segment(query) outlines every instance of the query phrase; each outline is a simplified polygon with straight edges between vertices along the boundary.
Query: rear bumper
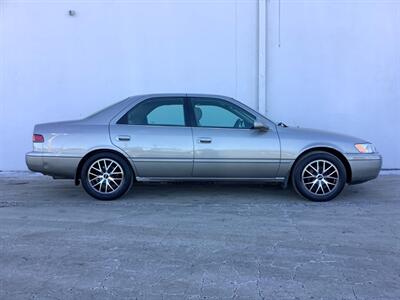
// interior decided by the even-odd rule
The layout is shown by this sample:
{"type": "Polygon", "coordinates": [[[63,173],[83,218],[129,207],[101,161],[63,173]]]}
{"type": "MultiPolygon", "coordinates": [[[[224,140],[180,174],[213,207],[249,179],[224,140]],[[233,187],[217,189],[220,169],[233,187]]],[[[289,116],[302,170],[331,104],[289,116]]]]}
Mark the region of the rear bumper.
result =
{"type": "Polygon", "coordinates": [[[42,154],[37,152],[30,152],[25,155],[26,166],[27,164],[28,169],[34,172],[42,172],[43,170],[43,163],[42,154]]]}
{"type": "Polygon", "coordinates": [[[349,154],[347,156],[351,169],[352,175],[350,184],[356,184],[368,181],[374,179],[378,176],[382,166],[382,159],[381,155],[377,154],[349,154]]]}
{"type": "Polygon", "coordinates": [[[31,171],[35,172],[39,172],[45,175],[51,176],[55,178],[59,178],[74,179],[76,172],[78,166],[81,159],[80,157],[63,156],[47,155],[40,152],[28,152],[25,157],[27,166],[31,171]]]}

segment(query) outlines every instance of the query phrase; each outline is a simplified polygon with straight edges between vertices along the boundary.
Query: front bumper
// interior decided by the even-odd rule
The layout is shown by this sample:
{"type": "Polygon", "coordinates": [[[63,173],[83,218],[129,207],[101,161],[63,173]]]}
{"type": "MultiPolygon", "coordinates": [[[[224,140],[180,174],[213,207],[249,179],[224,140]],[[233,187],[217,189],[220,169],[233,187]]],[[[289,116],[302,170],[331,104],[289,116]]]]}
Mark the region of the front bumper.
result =
{"type": "Polygon", "coordinates": [[[382,159],[381,155],[374,153],[376,154],[350,154],[346,155],[350,165],[352,174],[350,184],[356,184],[368,181],[374,179],[378,176],[382,166],[382,159]]]}

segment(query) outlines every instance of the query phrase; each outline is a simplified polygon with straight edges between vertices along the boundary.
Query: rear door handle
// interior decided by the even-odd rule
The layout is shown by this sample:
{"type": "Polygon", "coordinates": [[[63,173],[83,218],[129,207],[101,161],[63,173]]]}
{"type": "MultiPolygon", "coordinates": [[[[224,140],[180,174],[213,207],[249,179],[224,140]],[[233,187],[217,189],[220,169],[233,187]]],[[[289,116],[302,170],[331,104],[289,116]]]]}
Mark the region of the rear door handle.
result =
{"type": "Polygon", "coordinates": [[[128,135],[121,135],[117,137],[117,140],[122,141],[130,141],[130,136],[128,135]]]}
{"type": "Polygon", "coordinates": [[[201,143],[211,143],[212,141],[212,139],[208,137],[200,137],[199,139],[198,137],[198,142],[201,143]]]}

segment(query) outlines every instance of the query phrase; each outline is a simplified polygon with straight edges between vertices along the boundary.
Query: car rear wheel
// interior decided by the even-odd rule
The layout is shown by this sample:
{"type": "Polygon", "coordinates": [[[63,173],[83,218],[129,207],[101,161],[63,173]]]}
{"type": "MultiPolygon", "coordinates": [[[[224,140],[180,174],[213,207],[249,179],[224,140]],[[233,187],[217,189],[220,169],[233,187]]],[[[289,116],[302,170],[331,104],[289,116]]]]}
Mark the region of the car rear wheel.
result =
{"type": "Polygon", "coordinates": [[[328,201],[334,199],[344,188],[346,181],[346,172],[345,167],[340,159],[334,155],[326,152],[311,152],[300,159],[294,167],[292,175],[292,183],[297,193],[311,201],[328,201]]]}
{"type": "Polygon", "coordinates": [[[113,153],[98,153],[89,158],[83,165],[81,172],[81,177],[82,185],[86,192],[93,197],[100,200],[114,200],[125,194],[129,189],[131,185],[133,176],[129,164],[122,158],[120,156],[113,153]]]}

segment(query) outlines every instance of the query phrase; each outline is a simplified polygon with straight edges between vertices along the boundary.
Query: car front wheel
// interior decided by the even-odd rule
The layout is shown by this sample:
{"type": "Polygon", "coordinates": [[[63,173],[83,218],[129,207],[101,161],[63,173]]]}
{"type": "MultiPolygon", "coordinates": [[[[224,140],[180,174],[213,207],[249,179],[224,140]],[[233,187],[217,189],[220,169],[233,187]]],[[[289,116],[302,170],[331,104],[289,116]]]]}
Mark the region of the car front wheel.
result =
{"type": "Polygon", "coordinates": [[[89,158],[83,165],[81,172],[81,179],[82,185],[86,192],[93,197],[100,200],[114,200],[125,194],[130,188],[133,178],[131,169],[128,163],[122,158],[120,156],[113,153],[98,153],[89,158]]]}
{"type": "Polygon", "coordinates": [[[294,167],[292,175],[292,183],[296,191],[301,195],[311,201],[329,201],[336,197],[344,188],[346,181],[346,173],[345,166],[339,158],[332,154],[325,152],[311,152],[300,159],[294,167]]]}

